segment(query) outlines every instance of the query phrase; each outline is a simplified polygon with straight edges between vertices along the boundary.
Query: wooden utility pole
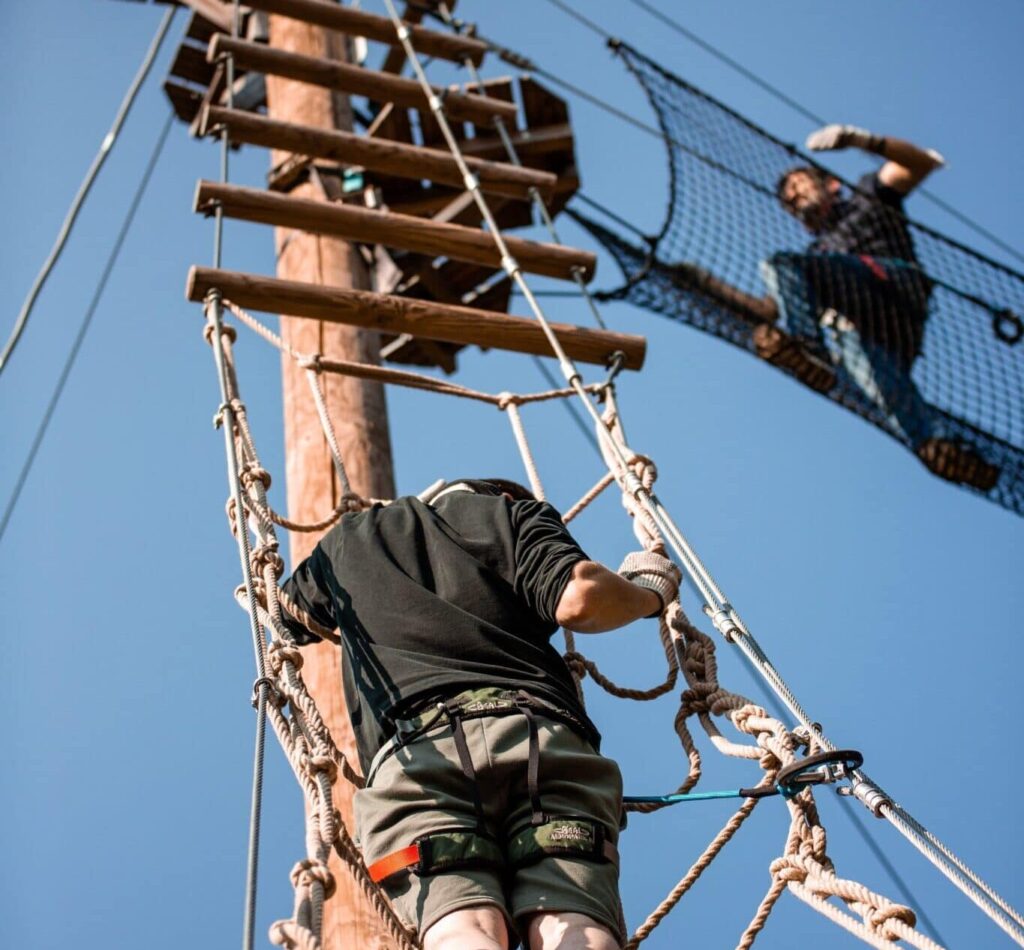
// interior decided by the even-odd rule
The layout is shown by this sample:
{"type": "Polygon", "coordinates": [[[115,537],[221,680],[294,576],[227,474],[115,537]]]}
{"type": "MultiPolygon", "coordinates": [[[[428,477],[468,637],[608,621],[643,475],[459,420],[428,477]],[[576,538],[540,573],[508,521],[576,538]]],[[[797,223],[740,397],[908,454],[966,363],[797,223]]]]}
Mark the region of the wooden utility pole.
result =
{"type": "MultiPolygon", "coordinates": [[[[394,484],[385,399],[382,385],[349,377],[325,376],[321,380],[352,489],[365,497],[394,497],[394,484]]],[[[292,519],[309,523],[323,518],[338,503],[341,493],[304,371],[285,355],[282,360],[288,509],[292,519]]],[[[369,272],[357,250],[344,240],[277,228],[278,277],[344,288],[371,289],[369,272]]],[[[328,950],[347,947],[375,950],[392,946],[376,916],[355,885],[347,869],[332,855],[337,892],[326,904],[321,943],[328,950]]],[[[272,118],[330,130],[351,130],[352,122],[347,95],[270,75],[266,76],[268,111],[272,118]]],[[[304,650],[304,678],[338,746],[354,763],[357,757],[342,692],[339,649],[328,643],[304,650]]],[[[350,361],[375,362],[379,359],[378,334],[341,325],[282,315],[282,336],[295,349],[350,361]]],[[[347,44],[339,34],[283,17],[270,16],[270,42],[275,49],[345,61],[347,44]]],[[[341,778],[334,784],[335,804],[347,825],[352,828],[352,788],[341,778]]],[[[293,566],[310,553],[319,536],[293,533],[289,543],[293,566]]],[[[292,192],[296,197],[322,198],[313,182],[306,182],[292,192]]],[[[275,164],[290,156],[277,151],[271,155],[275,164]]]]}

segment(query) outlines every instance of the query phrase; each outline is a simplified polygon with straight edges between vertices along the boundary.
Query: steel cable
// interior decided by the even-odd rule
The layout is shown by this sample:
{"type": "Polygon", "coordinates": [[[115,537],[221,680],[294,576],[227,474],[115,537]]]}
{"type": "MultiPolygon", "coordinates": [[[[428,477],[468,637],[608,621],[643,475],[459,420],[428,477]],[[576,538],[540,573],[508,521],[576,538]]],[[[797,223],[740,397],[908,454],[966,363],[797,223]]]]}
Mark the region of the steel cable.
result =
{"type": "Polygon", "coordinates": [[[175,14],[176,8],[172,6],[165,13],[138,70],[123,99],[110,129],[104,138],[74,198],[49,255],[37,276],[23,304],[11,333],[0,355],[0,373],[5,368],[26,327],[38,297],[57,262],[65,246],[84,203],[97,177],[113,147],[141,88],[158,54],[175,14]]]}
{"type": "Polygon", "coordinates": [[[141,178],[116,238],[59,377],[12,492],[0,523],[0,542],[4,535],[71,372],[92,323],[95,314],[164,147],[175,117],[172,111],[168,116],[141,178]]]}

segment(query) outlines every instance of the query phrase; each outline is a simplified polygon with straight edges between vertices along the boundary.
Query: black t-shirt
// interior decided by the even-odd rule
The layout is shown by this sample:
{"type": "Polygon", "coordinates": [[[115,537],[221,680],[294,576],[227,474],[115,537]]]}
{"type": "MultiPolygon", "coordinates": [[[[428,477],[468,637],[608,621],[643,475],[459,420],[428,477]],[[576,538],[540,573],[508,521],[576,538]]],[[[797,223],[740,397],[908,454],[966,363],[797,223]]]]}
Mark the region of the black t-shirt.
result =
{"type": "Polygon", "coordinates": [[[836,202],[824,227],[810,246],[811,251],[866,255],[883,258],[895,258],[913,263],[917,260],[912,241],[903,212],[903,194],[881,183],[876,172],[863,175],[850,195],[836,202]]]}
{"type": "MultiPolygon", "coordinates": [[[[471,687],[492,686],[526,690],[573,712],[591,726],[578,700],[571,673],[549,639],[558,628],[554,613],[576,563],[587,558],[550,504],[531,500],[517,501],[459,491],[446,495],[432,507],[411,496],[342,518],[283,586],[287,594],[324,626],[339,626],[344,650],[342,668],[344,692],[363,769],[394,730],[393,720],[433,697],[449,696],[471,687]]],[[[287,626],[301,645],[318,639],[285,613],[287,626]]]]}

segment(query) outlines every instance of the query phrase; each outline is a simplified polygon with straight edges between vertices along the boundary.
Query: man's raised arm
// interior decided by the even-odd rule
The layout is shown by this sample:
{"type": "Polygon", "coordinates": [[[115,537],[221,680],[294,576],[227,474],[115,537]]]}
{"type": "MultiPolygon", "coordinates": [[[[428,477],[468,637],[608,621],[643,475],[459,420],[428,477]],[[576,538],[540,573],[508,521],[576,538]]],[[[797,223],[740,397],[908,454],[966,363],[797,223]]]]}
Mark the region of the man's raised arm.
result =
{"type": "Polygon", "coordinates": [[[838,150],[854,147],[883,157],[886,161],[878,173],[879,182],[905,196],[924,180],[931,172],[945,164],[942,155],[934,150],[922,148],[908,141],[891,137],[878,135],[854,126],[837,124],[825,126],[808,136],[806,144],[809,149],[816,151],[838,150]]]}

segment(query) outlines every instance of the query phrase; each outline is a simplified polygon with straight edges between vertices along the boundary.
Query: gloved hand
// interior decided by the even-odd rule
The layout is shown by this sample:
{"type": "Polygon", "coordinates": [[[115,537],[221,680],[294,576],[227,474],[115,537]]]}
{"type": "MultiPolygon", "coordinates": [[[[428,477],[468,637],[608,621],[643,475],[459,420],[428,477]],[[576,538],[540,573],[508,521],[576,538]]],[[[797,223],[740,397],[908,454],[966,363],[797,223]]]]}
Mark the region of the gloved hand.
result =
{"type": "Polygon", "coordinates": [[[636,551],[627,555],[617,571],[619,575],[637,585],[653,591],[659,596],[662,602],[661,610],[650,616],[659,616],[677,596],[682,574],[680,570],[671,560],[661,554],[649,551],[636,551]]]}
{"type": "Polygon", "coordinates": [[[864,129],[850,125],[830,124],[810,134],[806,140],[806,147],[811,150],[820,151],[840,150],[852,146],[871,151],[877,151],[883,138],[864,129]]]}

